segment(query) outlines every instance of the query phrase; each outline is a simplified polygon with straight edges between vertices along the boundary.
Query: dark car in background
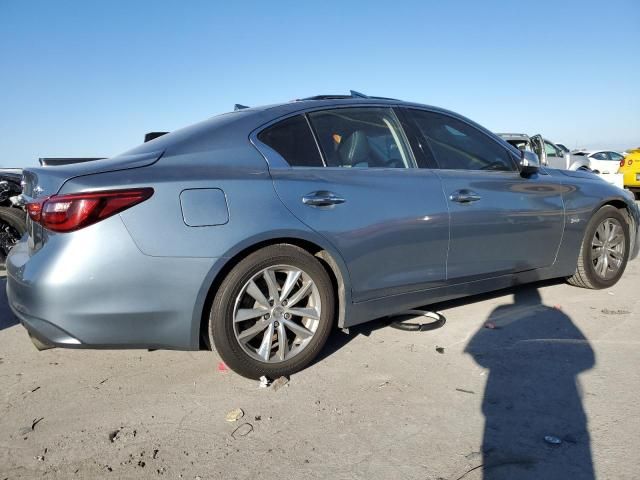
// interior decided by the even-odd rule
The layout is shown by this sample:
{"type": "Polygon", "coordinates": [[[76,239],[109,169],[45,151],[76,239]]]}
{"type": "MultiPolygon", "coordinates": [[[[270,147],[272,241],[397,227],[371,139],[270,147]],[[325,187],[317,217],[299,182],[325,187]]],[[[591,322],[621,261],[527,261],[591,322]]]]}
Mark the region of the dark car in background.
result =
{"type": "Polygon", "coordinates": [[[345,96],[327,95],[265,107],[243,108],[162,136],[113,158],[80,164],[24,169],[24,195],[28,202],[28,234],[12,250],[7,261],[9,304],[39,347],[215,349],[233,370],[248,377],[287,375],[307,366],[318,355],[333,328],[345,328],[418,306],[558,276],[585,288],[607,288],[619,281],[628,260],[637,256],[639,211],[631,196],[589,173],[546,169],[532,152],[522,151],[470,120],[450,111],[424,105],[353,93],[345,96]]]}
{"type": "Polygon", "coordinates": [[[2,168],[0,171],[0,269],[4,269],[5,261],[6,257],[11,249],[26,232],[26,215],[24,211],[16,205],[15,199],[21,194],[22,190],[21,182],[22,174],[22,170],[18,168],[2,168]]]}

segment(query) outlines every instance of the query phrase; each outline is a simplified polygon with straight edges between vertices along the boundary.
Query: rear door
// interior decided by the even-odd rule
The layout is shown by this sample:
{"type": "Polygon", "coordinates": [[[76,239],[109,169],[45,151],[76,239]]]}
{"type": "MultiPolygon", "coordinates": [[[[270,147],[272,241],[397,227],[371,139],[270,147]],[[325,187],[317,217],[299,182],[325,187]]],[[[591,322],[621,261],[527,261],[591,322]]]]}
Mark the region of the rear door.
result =
{"type": "Polygon", "coordinates": [[[349,107],[316,111],[287,118],[269,126],[253,137],[254,142],[268,160],[276,192],[292,213],[308,226],[326,238],[341,254],[349,270],[353,298],[356,302],[444,284],[448,241],[448,213],[439,178],[431,171],[416,168],[401,125],[393,109],[388,107],[349,107]]]}
{"type": "Polygon", "coordinates": [[[535,269],[552,265],[559,247],[564,227],[564,214],[561,194],[563,186],[542,172],[525,179],[520,175],[514,157],[503,145],[486,133],[463,120],[444,113],[413,109],[407,111],[421,135],[421,154],[435,160],[438,167],[436,171],[442,182],[450,214],[451,234],[447,266],[448,278],[452,283],[535,269]]]}

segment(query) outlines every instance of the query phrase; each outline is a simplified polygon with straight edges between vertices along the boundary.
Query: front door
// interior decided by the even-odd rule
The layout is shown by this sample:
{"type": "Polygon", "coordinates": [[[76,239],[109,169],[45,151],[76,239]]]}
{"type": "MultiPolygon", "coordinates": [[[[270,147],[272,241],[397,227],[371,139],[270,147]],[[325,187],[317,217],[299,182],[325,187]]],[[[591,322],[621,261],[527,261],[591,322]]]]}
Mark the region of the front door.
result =
{"type": "Polygon", "coordinates": [[[447,267],[449,281],[455,283],[472,279],[530,270],[552,265],[559,247],[564,227],[564,215],[561,194],[562,187],[542,172],[525,179],[521,176],[511,153],[489,134],[462,120],[446,114],[421,110],[409,110],[426,146],[422,152],[435,158],[437,175],[441,178],[449,209],[451,222],[451,236],[447,267]]]}
{"type": "Polygon", "coordinates": [[[271,174],[277,194],[290,211],[305,224],[326,238],[342,256],[349,270],[353,300],[357,302],[444,284],[449,231],[447,207],[438,176],[433,172],[416,168],[402,129],[393,109],[384,107],[351,107],[317,111],[288,118],[267,128],[258,135],[259,147],[269,161],[271,174]],[[286,160],[287,164],[273,158],[274,152],[286,160]]]}

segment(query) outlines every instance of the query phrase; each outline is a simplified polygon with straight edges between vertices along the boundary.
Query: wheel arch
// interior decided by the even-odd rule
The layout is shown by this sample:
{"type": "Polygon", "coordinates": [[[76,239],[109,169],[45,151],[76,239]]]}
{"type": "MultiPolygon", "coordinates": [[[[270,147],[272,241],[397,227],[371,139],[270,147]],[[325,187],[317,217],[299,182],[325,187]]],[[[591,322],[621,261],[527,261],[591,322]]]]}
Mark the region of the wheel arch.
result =
{"type": "Polygon", "coordinates": [[[621,211],[629,223],[630,229],[630,254],[629,259],[631,260],[637,256],[639,245],[637,244],[638,218],[633,213],[631,205],[627,202],[618,198],[612,198],[606,200],[591,212],[591,217],[602,208],[606,206],[611,206],[621,211]]]}
{"type": "Polygon", "coordinates": [[[230,271],[246,256],[265,247],[277,244],[287,244],[299,247],[308,252],[318,259],[327,272],[332,282],[336,301],[336,323],[339,328],[343,328],[351,303],[351,292],[347,267],[340,255],[331,245],[321,239],[315,238],[305,232],[281,232],[265,238],[253,238],[235,247],[217,261],[209,273],[198,296],[200,300],[195,307],[192,329],[193,344],[203,350],[211,349],[207,334],[210,310],[219,286],[230,271]]]}

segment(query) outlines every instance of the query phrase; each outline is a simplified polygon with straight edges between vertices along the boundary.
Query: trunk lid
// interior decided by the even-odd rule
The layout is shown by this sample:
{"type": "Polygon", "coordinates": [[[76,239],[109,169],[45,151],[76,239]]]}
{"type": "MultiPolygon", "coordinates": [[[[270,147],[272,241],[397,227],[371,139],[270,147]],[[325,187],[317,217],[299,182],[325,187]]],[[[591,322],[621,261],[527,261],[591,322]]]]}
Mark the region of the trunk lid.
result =
{"type": "MultiPolygon", "coordinates": [[[[29,168],[23,170],[22,187],[23,195],[35,199],[40,197],[53,195],[57,193],[67,181],[80,176],[124,170],[149,166],[156,162],[163,154],[163,150],[132,154],[126,154],[106,159],[84,163],[67,165],[29,168]]],[[[32,252],[39,250],[47,241],[49,234],[53,234],[43,229],[41,225],[34,222],[27,216],[28,245],[32,252]]]]}
{"type": "Polygon", "coordinates": [[[23,174],[23,193],[30,198],[36,198],[57,193],[68,180],[85,175],[103,173],[143,167],[153,164],[161,157],[163,151],[153,151],[130,155],[121,155],[114,157],[90,162],[56,166],[37,167],[24,169],[23,174]]]}

